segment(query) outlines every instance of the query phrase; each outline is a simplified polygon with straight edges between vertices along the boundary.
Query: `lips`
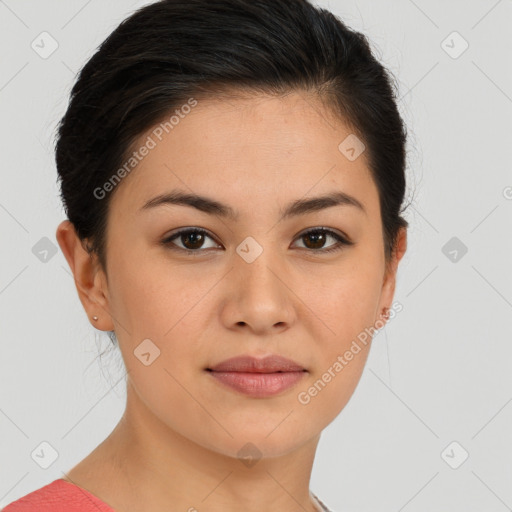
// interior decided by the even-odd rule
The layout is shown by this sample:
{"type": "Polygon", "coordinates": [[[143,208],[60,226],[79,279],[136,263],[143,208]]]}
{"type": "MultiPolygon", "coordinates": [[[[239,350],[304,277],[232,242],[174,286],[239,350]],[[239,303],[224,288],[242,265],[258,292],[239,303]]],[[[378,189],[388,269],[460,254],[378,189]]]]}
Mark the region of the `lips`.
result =
{"type": "Polygon", "coordinates": [[[221,372],[265,373],[290,372],[307,371],[303,366],[292,360],[276,355],[273,355],[260,359],[250,356],[241,356],[232,358],[224,361],[206,370],[210,371],[221,372]]]}
{"type": "Polygon", "coordinates": [[[241,394],[255,398],[269,398],[280,394],[292,388],[306,376],[308,372],[303,366],[290,359],[275,355],[271,355],[261,359],[250,356],[243,356],[232,358],[206,369],[214,379],[212,379],[224,387],[241,394]]]}

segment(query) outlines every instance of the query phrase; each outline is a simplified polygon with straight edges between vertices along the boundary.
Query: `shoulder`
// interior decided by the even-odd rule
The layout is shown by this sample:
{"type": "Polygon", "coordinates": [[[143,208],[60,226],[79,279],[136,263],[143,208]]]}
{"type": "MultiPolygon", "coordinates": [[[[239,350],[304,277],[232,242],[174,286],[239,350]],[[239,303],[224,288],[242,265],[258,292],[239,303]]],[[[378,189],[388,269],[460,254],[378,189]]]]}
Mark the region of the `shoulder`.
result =
{"type": "Polygon", "coordinates": [[[109,512],[115,512],[112,508],[103,502],[98,498],[84,489],[62,479],[58,479],[40,488],[35,490],[4,507],[0,512],[109,512]]]}

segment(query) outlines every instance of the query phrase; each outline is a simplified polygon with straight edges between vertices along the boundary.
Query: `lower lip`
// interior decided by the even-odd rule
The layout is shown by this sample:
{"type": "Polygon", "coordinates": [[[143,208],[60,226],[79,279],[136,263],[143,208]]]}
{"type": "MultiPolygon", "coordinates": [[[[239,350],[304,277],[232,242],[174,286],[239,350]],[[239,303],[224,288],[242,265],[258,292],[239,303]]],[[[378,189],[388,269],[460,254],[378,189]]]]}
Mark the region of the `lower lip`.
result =
{"type": "Polygon", "coordinates": [[[257,397],[267,397],[276,395],[296,385],[304,376],[307,372],[301,371],[276,373],[232,372],[220,372],[210,371],[209,373],[217,380],[223,384],[237,391],[250,396],[257,397]]]}

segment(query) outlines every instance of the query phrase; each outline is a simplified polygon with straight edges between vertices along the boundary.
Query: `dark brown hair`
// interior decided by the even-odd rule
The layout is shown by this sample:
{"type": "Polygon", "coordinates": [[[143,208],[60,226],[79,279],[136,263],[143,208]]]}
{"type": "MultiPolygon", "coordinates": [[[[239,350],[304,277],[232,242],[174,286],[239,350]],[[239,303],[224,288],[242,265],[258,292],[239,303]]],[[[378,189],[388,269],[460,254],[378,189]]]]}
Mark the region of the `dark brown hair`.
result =
{"type": "Polygon", "coordinates": [[[221,91],[285,94],[297,90],[315,93],[341,119],[350,126],[365,145],[371,172],[379,192],[386,260],[390,259],[399,228],[409,226],[401,214],[405,191],[406,129],[397,109],[394,85],[387,70],[375,59],[365,36],[350,29],[329,11],[314,6],[306,0],[163,0],[141,8],[121,23],[101,45],[80,72],[72,90],[68,108],[59,126],[56,144],[56,160],[62,200],[68,217],[82,241],[87,241],[87,249],[96,254],[106,273],[105,239],[109,201],[117,187],[102,199],[93,192],[108,181],[129,157],[133,144],[142,134],[191,98],[214,96],[221,91]]]}

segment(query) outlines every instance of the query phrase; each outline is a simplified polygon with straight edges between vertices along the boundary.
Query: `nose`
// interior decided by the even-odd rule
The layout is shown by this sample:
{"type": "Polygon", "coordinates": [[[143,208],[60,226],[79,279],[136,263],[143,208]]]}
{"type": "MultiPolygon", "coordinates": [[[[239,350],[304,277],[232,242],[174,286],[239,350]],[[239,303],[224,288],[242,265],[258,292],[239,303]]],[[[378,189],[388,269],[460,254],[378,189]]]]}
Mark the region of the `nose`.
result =
{"type": "Polygon", "coordinates": [[[295,314],[294,301],[297,300],[289,284],[290,276],[286,271],[286,266],[283,262],[279,262],[277,257],[273,257],[270,250],[265,250],[253,261],[249,263],[237,254],[234,257],[234,265],[228,278],[228,285],[225,290],[225,299],[222,314],[222,320],[229,329],[248,330],[259,335],[276,333],[288,329],[295,322],[295,314]]]}

